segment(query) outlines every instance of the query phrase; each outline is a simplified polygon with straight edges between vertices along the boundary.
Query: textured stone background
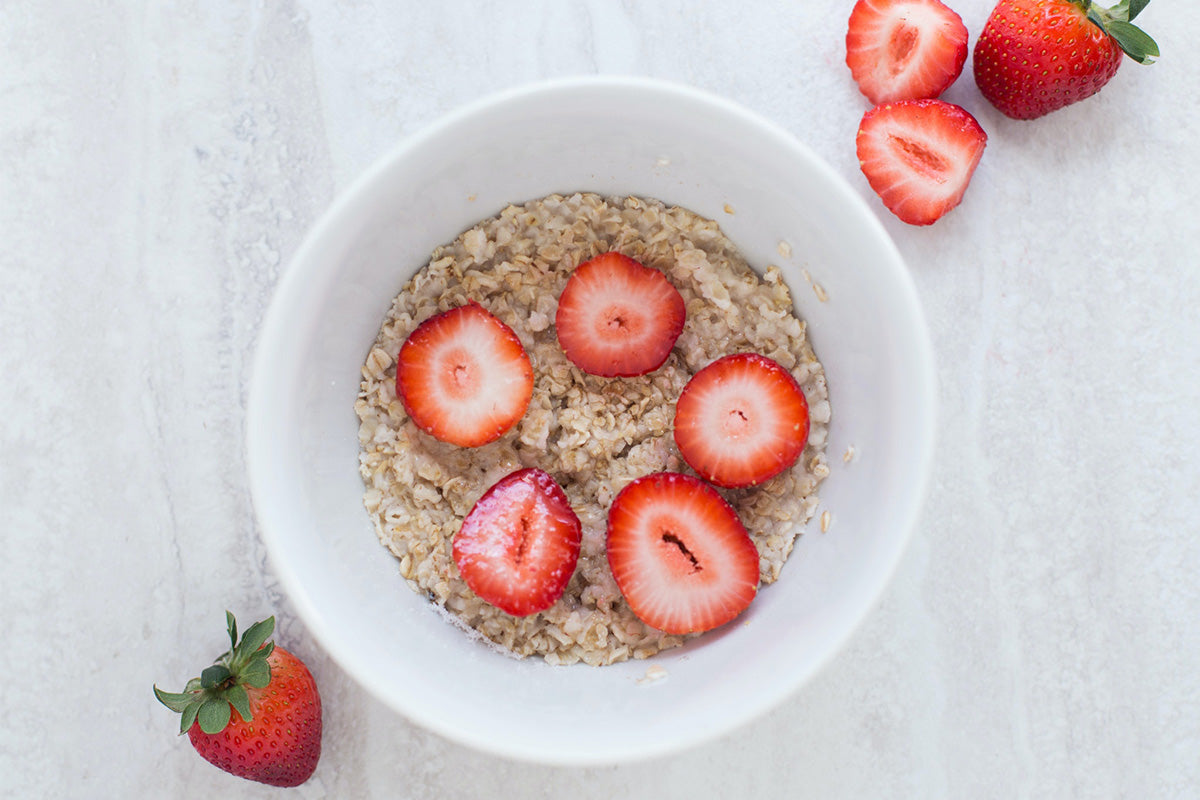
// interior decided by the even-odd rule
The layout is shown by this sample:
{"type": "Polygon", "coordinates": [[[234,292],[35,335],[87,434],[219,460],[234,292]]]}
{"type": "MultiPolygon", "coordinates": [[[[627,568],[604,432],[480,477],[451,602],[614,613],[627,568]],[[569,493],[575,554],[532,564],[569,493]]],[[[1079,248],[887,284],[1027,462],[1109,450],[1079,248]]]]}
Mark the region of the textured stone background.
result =
{"type": "MultiPolygon", "coordinates": [[[[1142,16],[1167,56],[1150,69],[1128,63],[1099,96],[1032,124],[1008,121],[985,104],[968,75],[946,95],[978,116],[992,138],[963,206],[930,229],[905,228],[876,202],[856,166],[853,135],[865,106],[841,60],[849,0],[793,2],[481,2],[204,0],[100,2],[5,0],[0,12],[0,602],[5,631],[0,656],[0,795],[19,797],[275,796],[272,790],[225,776],[197,759],[149,690],[155,680],[173,688],[222,647],[221,611],[280,616],[280,637],[313,666],[327,705],[325,757],[298,797],[472,798],[504,786],[504,797],[913,797],[917,798],[1196,797],[1200,789],[1200,277],[1197,264],[1200,78],[1189,35],[1161,0],[1142,16]],[[877,209],[913,271],[935,340],[941,397],[938,456],[930,494],[913,545],[879,606],[828,669],[776,710],[745,728],[689,753],[626,766],[567,770],[512,763],[467,750],[411,725],[361,690],[317,647],[280,591],[255,528],[243,470],[242,429],[252,347],[274,285],[309,226],[342,187],[401,138],[469,99],[539,78],[592,73],[635,74],[681,80],[734,99],[787,127],[824,157],[877,209]]],[[[975,40],[992,0],[952,0],[975,40]]]]}

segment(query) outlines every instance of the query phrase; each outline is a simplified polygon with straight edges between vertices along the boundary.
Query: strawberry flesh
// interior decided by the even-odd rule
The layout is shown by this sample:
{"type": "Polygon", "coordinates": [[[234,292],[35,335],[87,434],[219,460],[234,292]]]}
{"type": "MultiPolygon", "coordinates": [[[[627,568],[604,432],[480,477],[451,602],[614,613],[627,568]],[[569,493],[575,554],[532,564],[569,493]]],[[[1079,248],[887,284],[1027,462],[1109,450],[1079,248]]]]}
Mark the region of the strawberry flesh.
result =
{"type": "Polygon", "coordinates": [[[759,556],[755,546],[732,507],[712,487],[692,476],[675,473],[657,473],[639,478],[626,486],[613,500],[608,517],[606,548],[610,568],[620,591],[635,614],[648,625],[671,634],[699,633],[723,625],[739,615],[756,596],[759,577],[759,556]]]}
{"type": "Polygon", "coordinates": [[[683,328],[686,312],[682,296],[663,274],[619,253],[609,251],[582,264],[572,272],[560,296],[555,323],[559,343],[568,359],[585,372],[604,377],[630,377],[648,373],[663,365],[683,328]]]}
{"type": "Polygon", "coordinates": [[[915,225],[930,225],[960,203],[987,142],[987,136],[974,117],[960,107],[938,100],[912,100],[878,106],[864,114],[857,136],[857,153],[862,171],[887,208],[904,222],[915,225]]]}
{"type": "Polygon", "coordinates": [[[752,353],[728,355],[708,365],[693,376],[682,392],[676,404],[674,436],[681,457],[703,478],[720,486],[738,488],[756,485],[775,476],[795,463],[805,447],[809,429],[808,405],[802,390],[790,373],[771,358],[752,353]]]}
{"type": "Polygon", "coordinates": [[[489,488],[469,512],[453,542],[453,559],[469,588],[483,600],[514,616],[523,616],[546,610],[558,600],[573,575],[579,555],[582,535],[581,525],[562,489],[548,473],[536,468],[528,468],[511,473],[489,488]]]}
{"type": "Polygon", "coordinates": [[[862,93],[875,105],[909,99],[936,98],[957,79],[963,68],[968,50],[968,32],[959,15],[938,0],[858,0],[851,13],[846,38],[846,62],[862,93]]]}
{"type": "Polygon", "coordinates": [[[425,320],[412,332],[400,349],[396,370],[396,391],[413,422],[422,430],[440,440],[464,447],[476,447],[496,440],[520,420],[527,408],[532,395],[534,380],[531,362],[515,332],[477,303],[471,302],[425,320]]]}

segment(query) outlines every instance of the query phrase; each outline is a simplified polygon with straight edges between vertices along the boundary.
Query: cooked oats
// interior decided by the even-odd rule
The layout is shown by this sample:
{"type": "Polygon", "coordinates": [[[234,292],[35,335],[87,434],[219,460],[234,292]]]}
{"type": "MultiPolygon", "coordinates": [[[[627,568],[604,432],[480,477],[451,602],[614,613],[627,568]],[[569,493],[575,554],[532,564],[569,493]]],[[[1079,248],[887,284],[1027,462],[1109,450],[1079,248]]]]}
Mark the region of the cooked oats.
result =
{"type": "Polygon", "coordinates": [[[663,633],[642,623],[623,600],[609,571],[604,546],[608,503],[630,480],[663,470],[690,472],[675,449],[672,434],[673,404],[691,375],[715,359],[736,352],[761,352],[789,369],[802,387],[810,405],[810,436],[803,455],[792,468],[755,488],[719,491],[734,506],[759,550],[761,583],[775,582],[801,528],[816,513],[818,484],[828,471],[824,453],[830,412],[824,371],[806,338],[805,324],[794,316],[791,295],[776,266],[756,275],[715,222],[653,200],[558,194],[507,208],[438,249],[397,296],[364,363],[356,411],[360,421],[360,470],[365,483],[364,502],[382,543],[396,556],[402,578],[460,625],[516,656],[539,655],[550,663],[602,665],[646,656],[683,643],[688,637],[663,633]],[[526,416],[499,440],[467,450],[441,442],[416,429],[395,392],[395,358],[402,343],[421,321],[472,300],[479,303],[516,331],[534,364],[535,386],[526,416]],[[471,593],[452,561],[452,540],[467,512],[490,485],[521,467],[540,467],[559,480],[584,529],[577,569],[561,599],[547,610],[527,617],[511,617],[471,593]],[[665,273],[685,299],[688,320],[666,363],[652,374],[635,378],[603,378],[582,373],[561,353],[553,327],[557,298],[569,274],[579,263],[613,249],[665,273]]]}
{"type": "Polygon", "coordinates": [[[648,686],[665,680],[668,676],[667,670],[658,664],[651,664],[646,670],[643,676],[636,681],[637,685],[642,686],[648,686]]]}

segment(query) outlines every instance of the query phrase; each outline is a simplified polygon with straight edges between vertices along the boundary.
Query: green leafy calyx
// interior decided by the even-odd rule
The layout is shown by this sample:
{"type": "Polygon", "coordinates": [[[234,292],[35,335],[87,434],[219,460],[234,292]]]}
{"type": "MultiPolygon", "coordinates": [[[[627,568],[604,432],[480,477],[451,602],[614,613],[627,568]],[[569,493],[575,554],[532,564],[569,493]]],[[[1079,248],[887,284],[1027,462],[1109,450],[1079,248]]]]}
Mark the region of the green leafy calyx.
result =
{"type": "Polygon", "coordinates": [[[273,616],[254,624],[244,632],[239,641],[236,620],[228,610],[226,616],[231,648],[219,657],[213,664],[202,671],[200,677],[191,679],[181,693],[164,692],[155,685],[154,692],[159,701],[169,708],[181,714],[181,734],[187,731],[197,722],[204,733],[215,734],[224,729],[235,711],[245,722],[252,719],[247,687],[262,688],[270,683],[271,673],[268,658],[273,651],[274,643],[267,641],[273,632],[275,621],[273,616]]]}
{"type": "Polygon", "coordinates": [[[1113,39],[1129,57],[1142,64],[1150,64],[1160,56],[1159,49],[1154,39],[1132,22],[1148,4],[1150,0],[1122,0],[1110,8],[1103,8],[1094,4],[1091,0],[1072,0],[1086,12],[1089,20],[1099,27],[1113,39]]]}

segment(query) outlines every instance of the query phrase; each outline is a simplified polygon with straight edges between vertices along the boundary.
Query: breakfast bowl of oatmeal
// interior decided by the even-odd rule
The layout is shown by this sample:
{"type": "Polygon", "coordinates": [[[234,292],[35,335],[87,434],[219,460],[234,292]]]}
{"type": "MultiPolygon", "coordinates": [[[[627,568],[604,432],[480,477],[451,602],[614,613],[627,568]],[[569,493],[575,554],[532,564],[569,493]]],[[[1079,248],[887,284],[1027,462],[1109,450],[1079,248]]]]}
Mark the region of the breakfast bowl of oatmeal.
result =
{"type": "Polygon", "coordinates": [[[491,97],[448,116],[399,146],[347,189],[312,230],[281,280],[260,334],[247,416],[247,460],[254,505],[274,569],[310,631],[353,678],[408,719],[458,742],[507,757],[561,764],[611,763],[660,756],[727,733],[786,699],[838,651],[884,589],[914,528],[930,466],[935,397],[930,343],[912,283],[896,250],[871,212],[831,169],[783,130],[729,102],[684,87],[643,80],[594,78],[546,83],[491,97]]]}

